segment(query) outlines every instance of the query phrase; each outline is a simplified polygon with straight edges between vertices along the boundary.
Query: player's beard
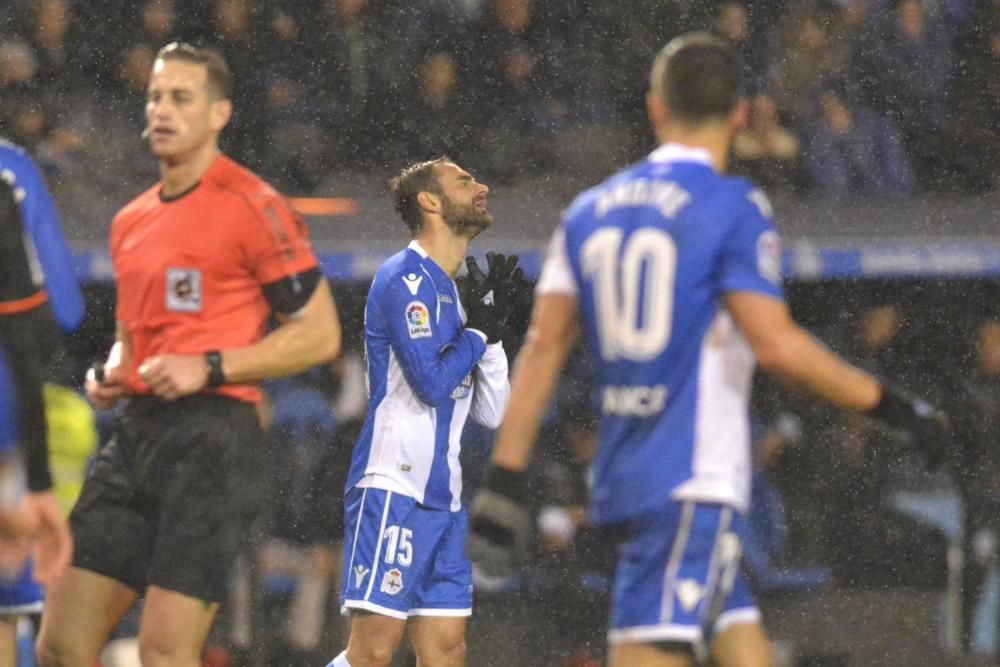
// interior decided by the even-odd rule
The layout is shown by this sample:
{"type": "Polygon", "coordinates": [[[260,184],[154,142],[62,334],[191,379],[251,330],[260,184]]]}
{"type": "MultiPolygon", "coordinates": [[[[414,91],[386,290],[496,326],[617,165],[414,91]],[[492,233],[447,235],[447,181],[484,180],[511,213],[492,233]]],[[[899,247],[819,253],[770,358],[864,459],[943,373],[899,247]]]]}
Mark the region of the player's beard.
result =
{"type": "Polygon", "coordinates": [[[476,203],[472,202],[468,204],[456,204],[446,196],[442,196],[443,203],[442,218],[452,232],[459,236],[472,240],[492,224],[492,217],[486,210],[480,211],[476,209],[476,203]]]}

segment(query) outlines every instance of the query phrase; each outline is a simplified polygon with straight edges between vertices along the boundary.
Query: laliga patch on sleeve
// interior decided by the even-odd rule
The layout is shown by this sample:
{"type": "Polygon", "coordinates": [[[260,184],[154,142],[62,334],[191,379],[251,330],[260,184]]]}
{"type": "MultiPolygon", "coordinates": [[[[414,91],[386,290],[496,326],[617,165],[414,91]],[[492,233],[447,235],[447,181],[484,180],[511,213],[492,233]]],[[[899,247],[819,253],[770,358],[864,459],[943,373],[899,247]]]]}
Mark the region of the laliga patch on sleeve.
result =
{"type": "Polygon", "coordinates": [[[782,280],[782,253],[780,240],[776,232],[769,230],[764,232],[758,237],[757,246],[757,262],[760,275],[775,285],[780,285],[782,280]]]}
{"type": "Polygon", "coordinates": [[[426,337],[430,337],[432,334],[429,311],[427,307],[423,302],[417,301],[411,301],[406,308],[405,317],[410,339],[416,339],[426,337]]]}

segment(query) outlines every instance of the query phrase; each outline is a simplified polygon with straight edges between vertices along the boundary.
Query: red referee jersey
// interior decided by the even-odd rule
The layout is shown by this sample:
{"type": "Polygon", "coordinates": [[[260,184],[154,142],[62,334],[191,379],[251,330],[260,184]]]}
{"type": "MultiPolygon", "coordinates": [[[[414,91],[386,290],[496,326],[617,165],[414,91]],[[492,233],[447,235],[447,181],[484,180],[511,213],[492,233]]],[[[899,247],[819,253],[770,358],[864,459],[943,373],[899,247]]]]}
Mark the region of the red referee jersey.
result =
{"type": "MultiPolygon", "coordinates": [[[[116,215],[111,228],[110,249],[117,285],[116,317],[131,337],[133,360],[127,383],[128,394],[150,393],[136,370],[147,357],[168,353],[188,355],[245,346],[262,338],[271,312],[261,287],[316,266],[305,225],[282,196],[263,180],[225,156],[218,156],[193,190],[175,199],[162,201],[158,184],[129,203],[116,215]]],[[[253,385],[225,385],[216,391],[245,401],[256,402],[261,394],[253,385]]]]}

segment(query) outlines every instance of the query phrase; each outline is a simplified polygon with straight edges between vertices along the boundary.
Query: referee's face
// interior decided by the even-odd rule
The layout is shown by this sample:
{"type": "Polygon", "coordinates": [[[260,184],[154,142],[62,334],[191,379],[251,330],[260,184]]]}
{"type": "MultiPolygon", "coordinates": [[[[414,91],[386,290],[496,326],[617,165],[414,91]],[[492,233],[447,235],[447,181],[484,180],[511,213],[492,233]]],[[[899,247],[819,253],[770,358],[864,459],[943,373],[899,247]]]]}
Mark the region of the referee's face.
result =
{"type": "Polygon", "coordinates": [[[146,114],[148,137],[153,154],[162,160],[174,163],[184,162],[204,150],[215,150],[218,134],[228,119],[227,108],[223,108],[225,100],[216,99],[210,92],[206,66],[177,60],[156,60],[152,71],[147,93],[146,114]]]}

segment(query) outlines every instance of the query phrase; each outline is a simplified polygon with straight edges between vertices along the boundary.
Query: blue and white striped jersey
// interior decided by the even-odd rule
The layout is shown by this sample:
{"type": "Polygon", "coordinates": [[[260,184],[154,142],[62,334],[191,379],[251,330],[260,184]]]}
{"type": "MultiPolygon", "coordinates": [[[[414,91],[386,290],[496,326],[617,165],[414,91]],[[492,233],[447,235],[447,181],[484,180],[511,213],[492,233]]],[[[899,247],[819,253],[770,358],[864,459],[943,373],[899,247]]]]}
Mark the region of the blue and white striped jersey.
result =
{"type": "Polygon", "coordinates": [[[577,296],[586,343],[595,361],[596,399],[601,413],[600,444],[592,469],[592,519],[598,523],[619,522],[670,499],[723,503],[744,511],[748,504],[751,468],[748,403],[754,361],[751,349],[725,308],[722,298],[727,292],[752,291],[782,300],[780,252],[767,198],[746,181],[715,173],[707,151],[670,144],[658,148],[646,159],[577,197],[554,235],[537,289],[539,294],[564,293],[577,296]]]}
{"type": "Polygon", "coordinates": [[[509,396],[508,363],[501,343],[487,345],[481,332],[463,328],[465,316],[453,281],[415,241],[388,260],[377,271],[367,298],[365,314],[365,341],[370,400],[365,422],[353,452],[347,487],[373,487],[404,494],[429,507],[457,511],[461,506],[462,478],[459,459],[461,433],[468,415],[489,428],[498,427],[509,396]]]}

